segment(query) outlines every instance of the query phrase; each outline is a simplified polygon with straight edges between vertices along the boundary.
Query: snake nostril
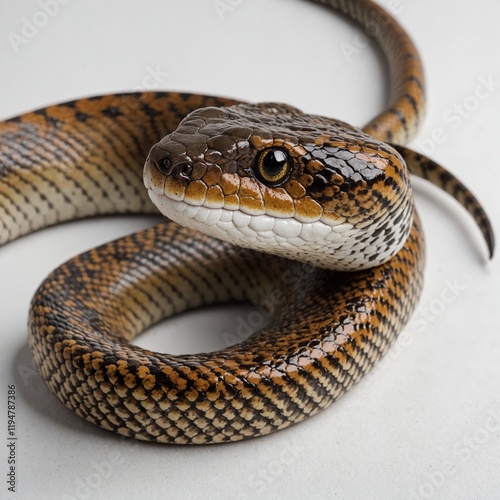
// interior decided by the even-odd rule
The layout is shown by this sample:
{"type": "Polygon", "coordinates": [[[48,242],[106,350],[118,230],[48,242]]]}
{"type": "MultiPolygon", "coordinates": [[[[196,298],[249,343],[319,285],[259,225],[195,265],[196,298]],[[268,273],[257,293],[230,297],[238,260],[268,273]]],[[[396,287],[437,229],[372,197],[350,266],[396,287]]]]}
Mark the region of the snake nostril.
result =
{"type": "Polygon", "coordinates": [[[169,158],[166,158],[162,160],[161,163],[162,168],[167,172],[169,171],[171,166],[171,162],[169,158]]]}
{"type": "Polygon", "coordinates": [[[159,172],[166,176],[171,174],[172,170],[171,161],[169,158],[165,158],[161,160],[154,159],[153,161],[155,165],[159,172]]]}
{"type": "Polygon", "coordinates": [[[193,169],[192,165],[185,157],[179,158],[169,156],[165,156],[163,154],[156,157],[151,157],[148,159],[163,176],[174,176],[183,180],[190,180],[193,169]]]}

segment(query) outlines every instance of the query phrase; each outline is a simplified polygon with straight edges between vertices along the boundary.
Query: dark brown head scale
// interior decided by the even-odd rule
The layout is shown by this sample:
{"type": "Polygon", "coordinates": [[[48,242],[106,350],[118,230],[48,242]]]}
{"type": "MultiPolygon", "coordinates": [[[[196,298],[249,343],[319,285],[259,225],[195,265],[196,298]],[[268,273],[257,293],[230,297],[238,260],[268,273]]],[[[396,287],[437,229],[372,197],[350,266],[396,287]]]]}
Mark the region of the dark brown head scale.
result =
{"type": "Polygon", "coordinates": [[[172,175],[179,164],[183,166],[187,163],[200,170],[216,165],[220,167],[223,172],[232,173],[248,174],[259,151],[277,144],[285,148],[292,149],[299,142],[295,131],[290,134],[285,125],[286,121],[285,117],[303,115],[300,111],[286,105],[239,105],[226,108],[202,108],[191,113],[182,121],[176,131],[168,135],[152,148],[149,157],[165,175],[172,175]]]}

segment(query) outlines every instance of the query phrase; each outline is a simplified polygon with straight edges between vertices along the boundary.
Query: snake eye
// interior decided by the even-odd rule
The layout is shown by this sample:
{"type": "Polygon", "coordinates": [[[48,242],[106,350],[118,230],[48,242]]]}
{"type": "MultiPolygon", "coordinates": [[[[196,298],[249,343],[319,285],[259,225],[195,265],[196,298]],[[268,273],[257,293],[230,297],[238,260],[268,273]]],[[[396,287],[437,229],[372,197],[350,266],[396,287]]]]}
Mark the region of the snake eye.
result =
{"type": "Polygon", "coordinates": [[[184,163],[180,165],[179,165],[178,169],[180,177],[182,177],[185,179],[189,180],[191,174],[193,169],[192,165],[188,163],[184,163]]]}
{"type": "Polygon", "coordinates": [[[276,148],[272,148],[261,152],[257,158],[254,170],[256,177],[263,183],[269,186],[275,186],[284,182],[289,176],[291,169],[291,163],[287,153],[281,149],[276,148]]]}

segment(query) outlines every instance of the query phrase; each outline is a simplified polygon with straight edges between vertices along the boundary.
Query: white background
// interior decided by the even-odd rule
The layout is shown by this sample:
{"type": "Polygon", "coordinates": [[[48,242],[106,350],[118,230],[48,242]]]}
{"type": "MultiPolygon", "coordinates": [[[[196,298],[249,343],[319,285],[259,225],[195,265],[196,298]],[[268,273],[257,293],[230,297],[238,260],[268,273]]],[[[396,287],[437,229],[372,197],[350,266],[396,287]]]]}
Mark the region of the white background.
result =
{"type": "MultiPolygon", "coordinates": [[[[402,499],[407,498],[500,499],[500,381],[499,258],[488,264],[479,232],[459,205],[423,182],[415,182],[418,208],[423,219],[428,244],[426,282],[420,310],[390,353],[375,371],[328,410],[306,422],[266,438],[231,445],[196,447],[179,447],[128,442],[84,422],[61,405],[32,370],[26,335],[26,319],[30,298],[44,276],[64,260],[85,249],[153,223],[155,218],[121,217],[72,223],[27,236],[0,249],[0,351],[1,393],[0,434],[5,444],[7,383],[17,386],[17,498],[275,498],[402,499]]],[[[49,104],[94,94],[133,90],[145,86],[226,95],[252,101],[283,101],[310,112],[328,115],[360,125],[383,109],[387,82],[380,55],[370,46],[360,48],[357,32],[346,20],[315,5],[299,0],[231,0],[234,9],[219,16],[212,0],[159,1],[95,0],[70,1],[15,53],[8,33],[21,34],[25,15],[30,21],[42,9],[36,0],[0,0],[0,119],[49,104]],[[153,68],[160,72],[156,81],[146,77],[153,68]],[[341,48],[358,45],[349,58],[341,48]]],[[[471,187],[485,205],[500,236],[499,174],[500,48],[500,3],[496,0],[449,2],[393,0],[398,17],[417,43],[425,65],[429,95],[427,117],[412,146],[442,162],[471,187]],[[473,96],[481,78],[496,82],[480,103],[473,96]],[[428,141],[439,128],[444,139],[437,145],[428,141]],[[468,117],[459,118],[455,106],[469,106],[468,117]]],[[[169,332],[140,341],[173,352],[213,349],[224,346],[222,332],[234,332],[251,307],[201,313],[169,322],[169,332]]],[[[6,493],[7,455],[3,444],[0,459],[0,497],[6,493]]]]}

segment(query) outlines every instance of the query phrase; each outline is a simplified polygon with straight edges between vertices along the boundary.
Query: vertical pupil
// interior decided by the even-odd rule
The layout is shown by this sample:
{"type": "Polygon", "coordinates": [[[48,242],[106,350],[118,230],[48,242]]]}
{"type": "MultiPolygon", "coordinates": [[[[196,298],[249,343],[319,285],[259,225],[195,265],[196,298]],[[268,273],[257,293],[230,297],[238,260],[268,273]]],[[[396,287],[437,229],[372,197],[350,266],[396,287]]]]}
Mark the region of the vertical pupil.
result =
{"type": "Polygon", "coordinates": [[[281,171],[283,166],[286,162],[287,158],[285,153],[280,150],[273,150],[268,153],[265,157],[263,162],[267,175],[272,176],[278,175],[281,171]]]}

